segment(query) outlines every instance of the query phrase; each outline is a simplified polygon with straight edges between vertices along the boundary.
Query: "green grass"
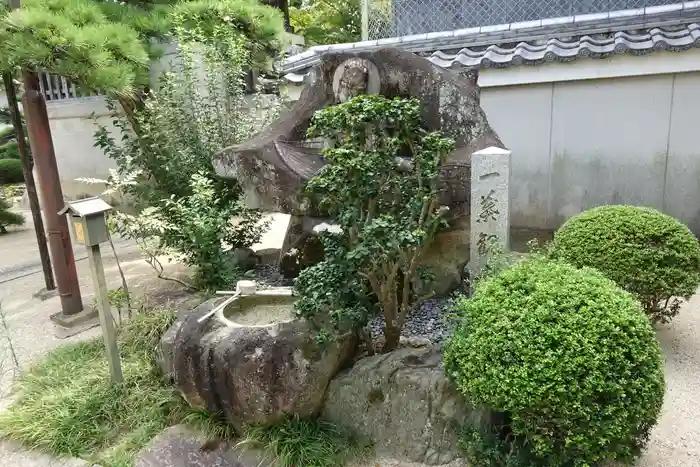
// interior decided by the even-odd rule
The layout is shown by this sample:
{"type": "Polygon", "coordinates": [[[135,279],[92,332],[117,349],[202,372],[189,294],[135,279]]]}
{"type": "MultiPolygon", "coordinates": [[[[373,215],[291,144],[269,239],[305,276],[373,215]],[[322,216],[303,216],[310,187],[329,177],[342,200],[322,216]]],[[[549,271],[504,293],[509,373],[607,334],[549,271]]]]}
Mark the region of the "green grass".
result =
{"type": "Polygon", "coordinates": [[[208,415],[190,408],[174,390],[164,382],[156,370],[153,359],[154,349],[161,334],[174,322],[174,313],[167,311],[149,311],[135,316],[120,329],[119,338],[124,383],[111,386],[102,338],[59,347],[22,376],[18,383],[18,398],[7,412],[0,414],[0,436],[20,442],[29,447],[43,450],[55,455],[76,456],[110,467],[131,467],[134,455],[156,435],[168,426],[180,423],[188,423],[205,432],[208,436],[231,437],[233,432],[230,426],[214,420],[208,415]]]}
{"type": "Polygon", "coordinates": [[[264,448],[275,457],[275,461],[282,467],[336,467],[345,465],[349,459],[362,456],[367,452],[369,445],[357,438],[339,429],[334,425],[320,420],[311,421],[294,417],[272,427],[251,427],[246,431],[245,439],[238,444],[264,448]]]}
{"type": "MultiPolygon", "coordinates": [[[[136,315],[119,329],[119,343],[124,381],[121,385],[111,385],[102,338],[60,346],[20,377],[17,388],[18,398],[8,411],[0,414],[0,436],[17,441],[28,447],[45,451],[55,455],[80,457],[107,467],[126,467],[132,465],[134,455],[156,435],[169,426],[183,423],[193,426],[211,438],[233,439],[233,428],[204,412],[190,408],[171,386],[165,384],[155,367],[153,355],[160,336],[174,322],[174,313],[167,311],[148,311],[136,315]]],[[[275,457],[281,467],[337,467],[366,452],[367,445],[326,422],[291,418],[273,427],[250,427],[240,444],[264,448],[275,457]]]]}

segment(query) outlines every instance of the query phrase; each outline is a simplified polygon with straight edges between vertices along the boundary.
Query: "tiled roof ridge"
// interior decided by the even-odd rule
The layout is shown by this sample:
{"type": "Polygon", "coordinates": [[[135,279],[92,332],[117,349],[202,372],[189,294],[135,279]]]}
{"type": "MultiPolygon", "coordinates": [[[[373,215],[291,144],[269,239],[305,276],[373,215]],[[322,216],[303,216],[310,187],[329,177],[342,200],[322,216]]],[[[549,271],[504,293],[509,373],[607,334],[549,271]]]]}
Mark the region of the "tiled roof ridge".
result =
{"type": "MultiPolygon", "coordinates": [[[[484,55],[484,51],[473,51],[470,47],[488,46],[487,54],[497,53],[498,44],[516,43],[519,54],[513,55],[515,62],[507,62],[515,65],[521,61],[526,62],[559,58],[565,59],[580,56],[628,52],[639,53],[675,47],[679,50],[698,46],[697,25],[700,21],[700,1],[689,1],[676,4],[591,14],[479,27],[344,44],[315,46],[304,52],[285,59],[281,64],[281,72],[294,82],[302,78],[297,72],[305,73],[308,68],[319,62],[321,54],[329,52],[369,51],[384,47],[399,47],[414,52],[435,52],[431,57],[438,66],[445,55],[441,50],[460,50],[462,58],[457,60],[461,65],[469,66],[470,61],[480,60],[486,66],[505,66],[506,61],[484,57],[478,58],[476,54],[484,55]],[[560,56],[553,51],[544,58],[527,57],[530,48],[540,52],[542,46],[529,44],[528,41],[546,41],[549,48],[556,47],[567,53],[560,56]],[[603,40],[593,39],[592,34],[614,33],[612,39],[603,40]],[[662,28],[680,25],[689,25],[680,31],[666,30],[662,28]],[[585,41],[568,42],[560,38],[579,36],[585,41]],[[638,29],[648,30],[640,35],[628,31],[638,29]],[[636,42],[645,42],[645,48],[635,47],[636,42]],[[596,47],[607,47],[604,51],[596,47]],[[578,51],[574,56],[573,48],[578,51]],[[612,50],[606,50],[613,44],[612,50]],[[653,41],[649,48],[649,40],[653,41]]],[[[513,49],[499,49],[505,53],[497,55],[512,55],[513,49]]]]}
{"type": "Polygon", "coordinates": [[[478,53],[465,47],[455,54],[447,54],[438,50],[427,58],[436,65],[447,68],[457,65],[469,68],[495,68],[528,64],[535,64],[551,61],[571,61],[582,57],[599,58],[611,55],[626,53],[640,55],[663,50],[679,52],[700,46],[700,23],[691,23],[680,31],[668,31],[661,28],[653,28],[647,32],[639,34],[632,34],[622,31],[614,33],[610,38],[601,40],[585,35],[574,41],[565,41],[555,38],[547,40],[544,44],[534,45],[522,42],[511,48],[504,48],[493,45],[478,53]]]}

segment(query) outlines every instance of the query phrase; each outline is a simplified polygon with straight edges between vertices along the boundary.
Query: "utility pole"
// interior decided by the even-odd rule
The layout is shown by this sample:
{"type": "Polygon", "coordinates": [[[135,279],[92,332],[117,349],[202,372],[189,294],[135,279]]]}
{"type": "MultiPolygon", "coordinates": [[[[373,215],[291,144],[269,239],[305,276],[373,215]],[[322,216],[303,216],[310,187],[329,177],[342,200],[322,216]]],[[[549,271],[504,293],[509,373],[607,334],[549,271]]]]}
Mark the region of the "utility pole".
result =
{"type": "Polygon", "coordinates": [[[48,291],[56,289],[53,277],[51,263],[37,192],[32,170],[33,166],[31,159],[30,159],[21,118],[14,81],[10,72],[4,72],[3,79],[9,108],[15,130],[17,145],[26,185],[27,194],[29,201],[43,272],[46,290],[48,291]]]}
{"type": "Polygon", "coordinates": [[[78,314],[83,308],[67,219],[58,212],[65,207],[45,101],[40,89],[38,76],[36,72],[24,69],[22,71],[24,86],[23,106],[29,134],[33,158],[42,187],[40,193],[42,198],[48,236],[48,241],[53,261],[55,277],[61,302],[62,312],[55,316],[56,320],[78,314]]]}

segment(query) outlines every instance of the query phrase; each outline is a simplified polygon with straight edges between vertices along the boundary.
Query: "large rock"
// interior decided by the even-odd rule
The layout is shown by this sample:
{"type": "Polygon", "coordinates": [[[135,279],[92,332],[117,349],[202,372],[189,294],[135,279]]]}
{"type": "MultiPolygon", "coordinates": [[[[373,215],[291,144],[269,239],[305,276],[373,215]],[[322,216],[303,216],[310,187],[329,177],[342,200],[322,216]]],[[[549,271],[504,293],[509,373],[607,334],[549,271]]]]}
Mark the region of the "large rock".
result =
{"type": "Polygon", "coordinates": [[[378,454],[406,461],[422,462],[431,465],[445,464],[459,457],[456,443],[458,427],[468,421],[472,423],[484,423],[487,417],[480,411],[474,410],[454,388],[445,375],[441,366],[441,354],[435,347],[423,348],[401,348],[393,352],[363,359],[357,362],[352,369],[333,380],[328,391],[327,400],[323,413],[324,418],[370,438],[378,454]]]}
{"type": "Polygon", "coordinates": [[[214,316],[201,324],[197,320],[213,308],[218,300],[210,300],[183,318],[170,349],[172,371],[176,385],[190,405],[223,416],[239,429],[248,424],[274,424],[290,413],[305,417],[313,416],[319,412],[330,380],[354,354],[356,342],[354,336],[349,336],[322,348],[316,343],[316,333],[306,321],[295,320],[260,326],[243,326],[226,323],[214,316]]]}
{"type": "Polygon", "coordinates": [[[165,380],[170,384],[174,379],[174,366],[173,362],[174,346],[177,333],[182,325],[182,321],[176,321],[161,337],[158,345],[155,350],[155,358],[157,365],[160,369],[165,380]]]}
{"type": "Polygon", "coordinates": [[[471,168],[470,159],[473,152],[492,146],[503,147],[499,138],[490,126],[479,101],[479,89],[475,81],[452,71],[435,66],[428,60],[410,52],[388,48],[369,52],[345,53],[326,53],[310,73],[300,99],[284,114],[262,131],[244,143],[223,150],[214,157],[214,165],[219,176],[236,178],[243,187],[250,205],[266,210],[285,212],[293,215],[323,217],[324,213],[302,196],[299,189],[326,163],[321,156],[322,142],[306,140],[306,133],[316,111],[362,93],[374,93],[389,97],[411,97],[420,100],[423,126],[428,130],[441,132],[455,141],[456,148],[441,169],[442,196],[441,203],[450,207],[451,230],[458,232],[449,241],[464,239],[466,246],[453,244],[446,248],[435,248],[424,257],[426,265],[435,266],[438,280],[431,289],[437,295],[443,295],[459,283],[459,277],[469,258],[469,229],[462,226],[469,226],[471,168]]]}
{"type": "Polygon", "coordinates": [[[475,82],[452,71],[435,66],[425,58],[399,49],[387,48],[369,52],[345,53],[326,53],[309,74],[309,78],[300,98],[291,108],[263,130],[244,143],[224,149],[214,156],[214,165],[219,176],[236,178],[244,188],[249,203],[264,210],[301,215],[316,215],[320,214],[300,194],[300,187],[326,163],[321,156],[322,144],[306,140],[306,132],[317,110],[339,103],[359,94],[374,93],[389,97],[410,97],[420,100],[423,126],[430,131],[440,131],[455,141],[456,148],[442,168],[441,174],[444,190],[443,203],[450,206],[454,217],[468,215],[470,192],[470,159],[472,153],[490,146],[504,147],[499,138],[490,126],[479,102],[479,89],[475,82]]]}
{"type": "Polygon", "coordinates": [[[414,289],[418,295],[424,295],[431,294],[437,297],[445,296],[463,284],[463,275],[470,253],[470,230],[469,225],[438,233],[433,242],[423,255],[422,265],[431,271],[434,279],[430,282],[423,282],[419,279],[414,281],[414,289]]]}

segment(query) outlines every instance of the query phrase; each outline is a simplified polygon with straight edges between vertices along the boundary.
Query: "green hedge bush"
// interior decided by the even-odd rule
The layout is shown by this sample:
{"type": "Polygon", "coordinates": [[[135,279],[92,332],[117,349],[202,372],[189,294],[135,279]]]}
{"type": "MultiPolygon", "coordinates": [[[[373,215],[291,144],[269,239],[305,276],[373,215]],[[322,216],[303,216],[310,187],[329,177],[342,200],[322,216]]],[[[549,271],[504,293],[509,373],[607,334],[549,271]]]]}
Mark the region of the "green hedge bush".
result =
{"type": "Polygon", "coordinates": [[[0,145],[0,159],[19,159],[20,157],[16,139],[4,144],[0,145]]]}
{"type": "Polygon", "coordinates": [[[21,215],[10,211],[11,205],[5,198],[0,197],[0,234],[8,233],[6,227],[11,226],[20,226],[24,224],[24,217],[21,215]]]}
{"type": "Polygon", "coordinates": [[[475,466],[567,466],[578,467],[598,465],[612,459],[631,461],[645,444],[660,412],[665,388],[660,347],[650,324],[637,301],[598,271],[590,268],[578,269],[571,265],[535,256],[481,282],[472,298],[457,299],[455,309],[462,319],[444,350],[445,369],[460,391],[474,404],[484,406],[496,413],[503,425],[480,430],[465,430],[469,439],[463,439],[469,461],[475,466]]]}
{"type": "Polygon", "coordinates": [[[0,159],[0,184],[20,183],[24,181],[24,178],[21,163],[18,159],[0,159]]]}
{"type": "Polygon", "coordinates": [[[636,296],[652,320],[656,322],[667,322],[678,313],[682,301],[677,297],[690,298],[700,284],[700,247],[697,240],[687,227],[675,219],[652,208],[619,205],[594,208],[571,218],[556,232],[552,246],[552,256],[579,267],[588,266],[599,270],[622,287],[636,296]]]}

